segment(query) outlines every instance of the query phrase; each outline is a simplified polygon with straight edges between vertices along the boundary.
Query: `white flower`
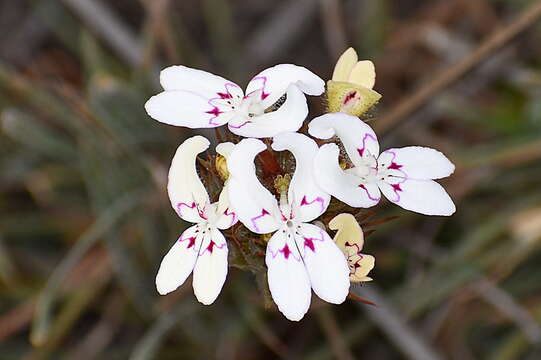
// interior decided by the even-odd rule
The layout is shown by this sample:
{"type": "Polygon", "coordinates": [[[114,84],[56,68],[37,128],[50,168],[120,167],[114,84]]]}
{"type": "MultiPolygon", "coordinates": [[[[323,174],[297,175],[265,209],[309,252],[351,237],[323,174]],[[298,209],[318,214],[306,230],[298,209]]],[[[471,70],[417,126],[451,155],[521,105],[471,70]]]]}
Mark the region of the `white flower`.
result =
{"type": "MultiPolygon", "coordinates": [[[[193,270],[193,286],[195,295],[200,302],[206,305],[212,304],[219,294],[225,281],[228,270],[228,250],[226,241],[219,229],[227,229],[237,222],[236,215],[232,210],[228,200],[227,181],[217,203],[210,203],[209,196],[197,174],[196,167],[196,158],[198,154],[206,150],[209,146],[209,141],[201,136],[195,136],[186,140],[179,146],[173,159],[169,173],[168,192],[171,203],[178,215],[184,220],[196,224],[184,231],[163,259],[156,277],[156,284],[158,292],[163,295],[173,291],[183,284],[193,270]]],[[[233,143],[224,143],[217,146],[217,151],[227,158],[234,147],[233,143]]]]}
{"type": "Polygon", "coordinates": [[[357,117],[341,113],[320,115],[309,123],[309,133],[316,138],[327,139],[338,136],[343,144],[349,158],[354,165],[352,169],[343,170],[339,165],[339,147],[335,144],[326,144],[321,147],[314,162],[314,171],[318,184],[326,191],[341,201],[353,207],[368,208],[378,203],[382,193],[389,200],[405,209],[428,215],[442,215],[449,216],[455,212],[455,205],[442,186],[432,180],[446,177],[453,173],[455,166],[441,153],[433,149],[415,146],[389,149],[379,155],[379,145],[374,131],[365,123],[357,117]]]}
{"type": "Polygon", "coordinates": [[[182,66],[172,66],[163,70],[160,76],[160,82],[165,91],[149,99],[145,105],[146,111],[152,118],[167,124],[192,128],[212,128],[227,124],[232,132],[240,136],[261,138],[274,136],[282,132],[297,131],[301,126],[308,113],[305,95],[321,95],[324,90],[324,81],[306,68],[290,64],[280,64],[262,71],[250,81],[245,94],[238,85],[230,81],[207,72],[182,66]]]}
{"type": "Polygon", "coordinates": [[[282,193],[279,202],[257,179],[254,162],[255,155],[266,149],[265,143],[255,139],[244,139],[237,145],[230,156],[229,169],[230,173],[229,188],[230,199],[241,222],[251,231],[259,234],[274,233],[267,244],[266,259],[268,270],[268,281],[271,294],[280,311],[290,320],[299,321],[309,309],[311,298],[311,288],[322,299],[328,302],[338,304],[344,301],[349,291],[349,269],[344,256],[326,232],[317,226],[308,223],[326,211],[331,197],[315,184],[313,176],[313,161],[318,149],[317,144],[311,139],[304,135],[296,133],[284,133],[274,137],[272,146],[275,151],[289,150],[296,158],[296,168],[287,193],[282,193]]]}

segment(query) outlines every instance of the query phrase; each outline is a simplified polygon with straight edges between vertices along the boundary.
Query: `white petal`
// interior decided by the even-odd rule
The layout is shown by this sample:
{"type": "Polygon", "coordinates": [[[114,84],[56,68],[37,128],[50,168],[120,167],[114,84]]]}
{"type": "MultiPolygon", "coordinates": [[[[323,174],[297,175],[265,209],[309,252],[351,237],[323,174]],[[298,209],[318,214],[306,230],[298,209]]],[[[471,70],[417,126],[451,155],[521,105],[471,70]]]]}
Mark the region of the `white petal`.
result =
{"type": "MultiPolygon", "coordinates": [[[[238,220],[236,215],[229,200],[229,191],[228,186],[229,182],[226,180],[224,184],[223,188],[220,194],[217,209],[217,213],[218,219],[215,226],[220,229],[226,229],[234,225],[238,220]]],[[[216,148],[216,152],[226,158],[226,165],[231,154],[235,147],[235,144],[228,142],[217,144],[216,148]]]]}
{"type": "Polygon", "coordinates": [[[380,181],[378,184],[382,192],[387,199],[405,209],[427,215],[435,215],[448,216],[454,213],[456,209],[452,200],[440,184],[431,180],[416,180],[392,177],[388,177],[385,181],[380,181]]]}
{"type": "Polygon", "coordinates": [[[377,193],[368,191],[373,189],[365,184],[361,184],[359,177],[345,172],[340,168],[338,159],[339,153],[339,147],[335,144],[325,144],[319,149],[314,162],[314,176],[317,183],[322,189],[339,200],[353,207],[358,207],[367,208],[376,205],[380,200],[379,195],[374,197],[377,193]]]}
{"type": "Polygon", "coordinates": [[[305,96],[296,85],[291,85],[287,90],[287,98],[285,102],[278,110],[250,118],[246,118],[237,116],[229,121],[229,128],[231,132],[244,137],[252,137],[259,138],[272,137],[283,132],[297,131],[302,125],[308,113],[308,109],[305,96]]]}
{"type": "Polygon", "coordinates": [[[239,219],[247,228],[253,232],[261,234],[273,232],[278,228],[279,224],[276,220],[279,216],[278,204],[275,198],[259,181],[256,175],[255,168],[254,159],[257,154],[266,149],[266,145],[258,139],[244,139],[236,145],[228,161],[228,166],[230,173],[230,177],[228,181],[229,199],[239,219]]]}
{"type": "Polygon", "coordinates": [[[193,92],[209,99],[219,96],[219,93],[242,97],[243,93],[241,88],[233,82],[208,72],[183,66],[171,66],[161,71],[160,76],[160,82],[164,90],[183,90],[193,92]]]}
{"type": "Polygon", "coordinates": [[[349,76],[352,70],[357,63],[358,59],[357,53],[354,49],[350,47],[340,56],[335,66],[333,73],[332,80],[335,81],[340,81],[345,82],[349,81],[349,76]]]}
{"type": "Polygon", "coordinates": [[[343,253],[325,231],[315,225],[309,224],[301,224],[297,234],[295,236],[295,240],[299,249],[303,248],[303,260],[307,270],[313,290],[321,299],[331,303],[338,304],[342,303],[346,298],[349,292],[350,283],[349,278],[350,271],[345,257],[343,253]]]}
{"type": "Polygon", "coordinates": [[[236,113],[228,109],[211,104],[211,100],[193,92],[178,90],[174,91],[166,91],[152,97],[145,103],[145,108],[149,116],[158,121],[164,123],[171,125],[193,128],[212,128],[220,126],[228,122],[236,113]]]}
{"type": "Polygon", "coordinates": [[[286,91],[291,84],[297,85],[301,91],[308,95],[319,96],[325,91],[325,83],[321,78],[306,68],[290,64],[279,64],[263,71],[254,77],[249,83],[246,90],[246,95],[262,89],[260,96],[267,107],[275,103],[286,91]]]}
{"type": "Polygon", "coordinates": [[[309,309],[311,298],[311,287],[309,278],[295,243],[292,238],[287,236],[288,231],[280,230],[272,236],[267,245],[266,256],[266,264],[268,268],[268,283],[272,298],[286,318],[293,321],[299,321],[309,309]]]}
{"type": "Polygon", "coordinates": [[[203,210],[209,202],[209,197],[196,171],[196,158],[198,154],[206,150],[209,146],[209,141],[202,136],[194,136],[184,141],[178,148],[174,157],[169,171],[168,182],[168,192],[171,203],[173,207],[179,216],[186,221],[195,223],[206,220],[203,210]]]}
{"type": "Polygon", "coordinates": [[[227,229],[236,224],[238,219],[231,204],[229,200],[229,183],[227,180],[220,194],[217,209],[217,219],[214,225],[219,229],[227,229]]]}
{"type": "Polygon", "coordinates": [[[274,150],[279,151],[288,150],[294,154],[296,162],[295,171],[289,187],[288,195],[289,203],[294,205],[294,209],[298,210],[298,221],[305,222],[311,221],[323,214],[327,208],[330,200],[330,195],[320,188],[316,183],[314,177],[314,160],[318,151],[318,147],[314,140],[302,134],[296,133],[283,133],[274,137],[272,145],[274,150]]]}
{"type": "Polygon", "coordinates": [[[228,159],[235,146],[235,144],[231,142],[223,142],[225,143],[221,143],[216,146],[216,152],[221,155],[228,159]]]}
{"type": "Polygon", "coordinates": [[[354,164],[359,165],[364,164],[363,157],[369,154],[376,157],[379,155],[379,144],[376,135],[371,127],[357,117],[342,113],[332,113],[320,116],[314,119],[310,122],[308,131],[312,136],[322,139],[328,139],[336,135],[339,137],[345,148],[348,155],[354,164]]]}
{"type": "Polygon", "coordinates": [[[194,293],[200,303],[207,305],[212,304],[220,293],[227,276],[228,268],[228,250],[226,240],[220,231],[216,229],[211,229],[206,235],[199,251],[199,255],[194,269],[193,282],[194,293]]]}
{"type": "Polygon", "coordinates": [[[450,175],[454,172],[455,166],[451,163],[447,157],[437,150],[429,148],[416,146],[409,147],[390,149],[383,152],[378,159],[378,169],[393,169],[403,173],[403,177],[414,179],[438,179],[446,177],[450,175]]]}
{"type": "Polygon", "coordinates": [[[165,256],[162,261],[156,277],[156,286],[158,291],[162,296],[175,290],[184,283],[194,268],[196,261],[198,252],[202,242],[198,225],[194,225],[183,232],[180,237],[165,256]]]}

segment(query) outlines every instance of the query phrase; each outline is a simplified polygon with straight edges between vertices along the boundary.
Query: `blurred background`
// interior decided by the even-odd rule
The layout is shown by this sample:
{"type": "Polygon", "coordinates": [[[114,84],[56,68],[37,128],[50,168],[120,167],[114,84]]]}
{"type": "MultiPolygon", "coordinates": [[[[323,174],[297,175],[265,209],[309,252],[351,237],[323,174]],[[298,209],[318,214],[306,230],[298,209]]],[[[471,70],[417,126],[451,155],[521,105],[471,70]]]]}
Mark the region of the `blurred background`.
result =
{"type": "MultiPolygon", "coordinates": [[[[0,359],[455,359],[541,359],[541,23],[541,1],[515,0],[182,0],[0,0],[0,359]],[[381,203],[374,218],[399,217],[374,227],[365,244],[365,252],[377,256],[372,283],[353,289],[357,294],[377,303],[378,308],[352,300],[335,307],[314,299],[311,311],[300,323],[289,322],[264,300],[258,276],[232,267],[222,293],[214,305],[206,307],[195,302],[190,281],[172,295],[158,297],[153,280],[162,257],[185,226],[171,209],[165,192],[166,172],[176,147],[192,132],[154,122],[142,108],[149,96],[159,92],[158,70],[172,64],[182,64],[214,72],[241,84],[268,66],[285,61],[305,66],[328,80],[338,55],[350,45],[356,48],[360,58],[375,60],[377,73],[376,90],[384,95],[370,119],[385,147],[417,144],[438,148],[457,164],[456,174],[442,182],[456,201],[458,212],[449,218],[423,216],[381,203]]],[[[314,116],[325,110],[322,99],[311,99],[314,116]]]]}

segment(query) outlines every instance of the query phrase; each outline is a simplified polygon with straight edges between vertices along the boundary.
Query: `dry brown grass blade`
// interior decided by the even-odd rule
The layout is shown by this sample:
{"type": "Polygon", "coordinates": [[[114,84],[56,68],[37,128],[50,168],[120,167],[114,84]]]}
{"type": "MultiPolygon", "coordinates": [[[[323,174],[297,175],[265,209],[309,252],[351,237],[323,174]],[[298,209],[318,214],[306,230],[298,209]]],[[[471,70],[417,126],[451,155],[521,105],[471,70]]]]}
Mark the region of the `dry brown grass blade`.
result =
{"type": "Polygon", "coordinates": [[[376,306],[376,307],[379,306],[375,303],[367,299],[355,294],[351,292],[348,294],[348,298],[355,301],[369,305],[376,306]]]}

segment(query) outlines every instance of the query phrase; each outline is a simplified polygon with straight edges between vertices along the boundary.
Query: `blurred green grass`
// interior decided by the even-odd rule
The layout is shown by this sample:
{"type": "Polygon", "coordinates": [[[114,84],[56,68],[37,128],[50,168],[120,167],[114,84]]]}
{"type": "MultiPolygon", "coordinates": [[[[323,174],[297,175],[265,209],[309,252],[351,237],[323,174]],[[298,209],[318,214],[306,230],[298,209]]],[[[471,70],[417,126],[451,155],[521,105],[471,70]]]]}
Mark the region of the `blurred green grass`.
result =
{"type": "MultiPolygon", "coordinates": [[[[127,33],[120,48],[107,33],[109,27],[95,25],[92,10],[78,8],[79,1],[43,1],[0,2],[0,189],[0,359],[160,359],[373,358],[392,359],[404,357],[400,340],[385,331],[385,323],[369,315],[378,309],[350,301],[338,307],[315,301],[311,312],[300,324],[287,322],[274,308],[267,309],[253,275],[232,268],[220,299],[210,308],[195,303],[189,283],[172,295],[159,298],[154,288],[154,277],[163,254],[185,226],[171,210],[165,191],[166,171],[175,148],[190,132],[156,123],[143,110],[145,100],[157,91],[157,70],[174,62],[209,70],[241,83],[254,73],[274,63],[293,62],[307,67],[328,79],[341,45],[327,40],[344,38],[365,57],[374,57],[378,74],[376,89],[385,96],[372,121],[451,63],[463,48],[472,48],[533,1],[329,1],[341,15],[336,24],[318,1],[247,2],[222,0],[89,2],[104,5],[114,34],[127,33]],[[449,40],[447,53],[426,36],[436,31],[449,40]],[[289,20],[303,17],[302,26],[289,20]]],[[[541,320],[540,250],[541,230],[541,49],[539,24],[506,46],[497,65],[483,64],[389,133],[384,140],[393,146],[419,144],[441,148],[457,165],[457,171],[445,184],[456,201],[458,212],[449,219],[429,218],[390,207],[380,207],[378,216],[400,216],[397,220],[382,225],[368,238],[365,249],[377,258],[373,284],[356,290],[360,294],[377,291],[394,314],[413,328],[412,334],[446,359],[535,359],[540,356],[541,320]]],[[[318,100],[314,101],[315,114],[323,108],[318,100]]]]}

